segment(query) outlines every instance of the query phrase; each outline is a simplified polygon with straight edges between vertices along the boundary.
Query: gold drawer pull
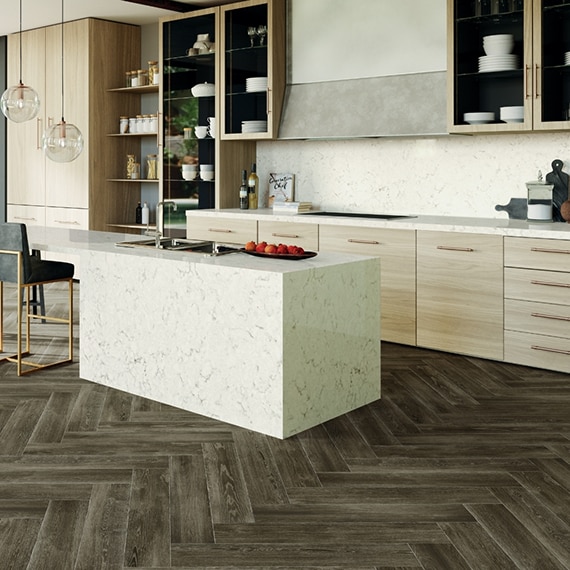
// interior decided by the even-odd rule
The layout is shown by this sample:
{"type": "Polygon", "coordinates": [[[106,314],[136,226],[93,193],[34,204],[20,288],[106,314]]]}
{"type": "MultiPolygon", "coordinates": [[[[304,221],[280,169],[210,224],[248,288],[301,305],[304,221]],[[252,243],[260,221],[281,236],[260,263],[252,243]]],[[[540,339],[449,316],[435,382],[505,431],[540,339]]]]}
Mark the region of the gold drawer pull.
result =
{"type": "Polygon", "coordinates": [[[68,225],[80,225],[80,223],[76,221],[55,220],[54,220],[54,223],[68,225]]]}
{"type": "Polygon", "coordinates": [[[14,216],[15,221],[16,220],[32,221],[36,221],[38,220],[34,217],[15,216],[14,216]]]}
{"type": "Polygon", "coordinates": [[[282,237],[287,238],[298,239],[300,236],[296,234],[292,234],[280,233],[273,232],[272,235],[274,237],[282,237]]]}
{"type": "Polygon", "coordinates": [[[545,248],[532,247],[530,251],[536,252],[551,253],[566,254],[570,254],[570,250],[553,249],[545,248]]]}
{"type": "Polygon", "coordinates": [[[536,350],[555,353],[566,355],[570,355],[570,351],[566,350],[552,348],[548,347],[544,347],[536,345],[532,345],[530,349],[536,350]]]}
{"type": "Polygon", "coordinates": [[[536,317],[549,319],[565,321],[570,321],[570,317],[557,315],[552,315],[537,313],[531,313],[531,317],[536,317]]]}
{"type": "Polygon", "coordinates": [[[210,228],[208,228],[209,233],[210,232],[225,233],[233,233],[233,231],[229,229],[210,228]]]}
{"type": "Polygon", "coordinates": [[[352,238],[349,238],[347,241],[351,243],[367,244],[372,245],[378,245],[381,243],[375,240],[364,240],[352,238]]]}
{"type": "Polygon", "coordinates": [[[555,287],[570,288],[570,283],[564,283],[550,282],[535,280],[531,280],[531,284],[535,285],[539,285],[550,286],[555,287]]]}
{"type": "Polygon", "coordinates": [[[437,246],[437,249],[442,250],[457,251],[468,252],[472,252],[475,250],[472,248],[466,247],[446,246],[437,246]]]}

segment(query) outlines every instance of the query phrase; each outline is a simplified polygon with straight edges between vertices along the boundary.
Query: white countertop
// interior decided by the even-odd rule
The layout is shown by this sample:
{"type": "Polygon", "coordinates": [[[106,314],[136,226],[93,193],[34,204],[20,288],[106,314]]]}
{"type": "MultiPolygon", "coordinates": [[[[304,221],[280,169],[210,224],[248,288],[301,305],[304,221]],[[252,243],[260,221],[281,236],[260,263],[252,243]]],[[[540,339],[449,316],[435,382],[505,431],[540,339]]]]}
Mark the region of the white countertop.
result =
{"type": "Polygon", "coordinates": [[[33,226],[27,228],[30,247],[35,249],[76,255],[85,252],[102,252],[144,258],[179,261],[212,265],[219,268],[244,269],[283,274],[303,271],[312,268],[322,268],[351,262],[367,258],[368,256],[331,252],[319,252],[316,257],[300,260],[262,258],[243,253],[235,253],[218,256],[209,256],[197,253],[149,248],[132,248],[115,246],[116,242],[148,239],[148,236],[118,233],[33,226]]]}
{"type": "Polygon", "coordinates": [[[425,216],[419,215],[415,217],[390,219],[386,220],[370,218],[358,218],[304,214],[291,215],[283,214],[274,214],[271,209],[246,210],[234,209],[214,210],[188,210],[186,215],[209,217],[231,216],[237,219],[256,219],[265,221],[284,222],[300,222],[304,223],[379,228],[465,232],[510,236],[531,237],[557,239],[570,239],[570,224],[562,222],[545,223],[541,222],[529,222],[525,220],[439,216],[425,216]]]}

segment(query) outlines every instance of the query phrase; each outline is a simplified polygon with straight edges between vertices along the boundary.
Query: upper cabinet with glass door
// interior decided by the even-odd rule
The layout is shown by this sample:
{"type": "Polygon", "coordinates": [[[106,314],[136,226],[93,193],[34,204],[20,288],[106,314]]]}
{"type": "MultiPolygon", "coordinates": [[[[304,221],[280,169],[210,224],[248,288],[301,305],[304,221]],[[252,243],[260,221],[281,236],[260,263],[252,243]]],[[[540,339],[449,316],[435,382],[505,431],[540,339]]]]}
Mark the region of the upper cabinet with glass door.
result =
{"type": "Polygon", "coordinates": [[[221,56],[223,60],[222,67],[221,98],[221,137],[225,139],[270,139],[277,138],[285,88],[285,0],[250,0],[221,7],[222,19],[221,56]]]}
{"type": "Polygon", "coordinates": [[[567,129],[570,125],[567,119],[570,100],[570,65],[566,66],[565,53],[570,50],[570,2],[566,3],[562,0],[448,0],[448,107],[449,129],[452,133],[507,132],[567,129]]]}

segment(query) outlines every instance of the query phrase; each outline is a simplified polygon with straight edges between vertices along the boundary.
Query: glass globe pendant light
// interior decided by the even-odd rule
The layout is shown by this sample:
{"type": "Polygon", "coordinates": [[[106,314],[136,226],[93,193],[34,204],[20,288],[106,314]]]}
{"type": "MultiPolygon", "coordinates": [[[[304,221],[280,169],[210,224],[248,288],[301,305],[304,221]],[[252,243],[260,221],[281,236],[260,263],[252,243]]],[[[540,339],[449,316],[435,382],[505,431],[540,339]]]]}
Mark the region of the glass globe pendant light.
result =
{"type": "Polygon", "coordinates": [[[38,95],[34,89],[25,85],[22,81],[22,0],[20,0],[20,22],[19,45],[19,81],[18,85],[12,86],[5,90],[0,100],[0,105],[2,112],[9,120],[19,123],[27,121],[36,117],[39,111],[40,105],[40,101],[38,95]]]}
{"type": "Polygon", "coordinates": [[[62,163],[74,161],[81,154],[84,144],[82,133],[75,125],[66,122],[64,118],[64,0],[62,0],[61,59],[61,67],[62,71],[61,80],[61,91],[62,117],[60,122],[49,127],[45,131],[43,135],[42,145],[46,156],[52,161],[62,163]]]}

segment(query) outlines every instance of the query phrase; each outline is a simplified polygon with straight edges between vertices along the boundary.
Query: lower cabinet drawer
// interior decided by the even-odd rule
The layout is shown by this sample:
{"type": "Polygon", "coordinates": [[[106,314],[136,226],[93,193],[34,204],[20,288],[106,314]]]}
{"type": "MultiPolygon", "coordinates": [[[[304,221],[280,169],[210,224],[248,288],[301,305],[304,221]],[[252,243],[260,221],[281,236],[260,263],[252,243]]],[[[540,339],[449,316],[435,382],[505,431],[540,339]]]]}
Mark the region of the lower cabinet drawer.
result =
{"type": "Polygon", "coordinates": [[[509,330],[563,337],[564,338],[570,338],[570,307],[568,306],[509,299],[505,299],[505,329],[509,330]]]}
{"type": "Polygon", "coordinates": [[[41,206],[18,205],[14,204],[7,204],[7,222],[23,223],[29,226],[45,226],[45,207],[41,206]]]}
{"type": "Polygon", "coordinates": [[[296,245],[302,247],[306,250],[318,250],[318,224],[287,222],[270,222],[258,221],[258,241],[265,241],[269,243],[284,243],[288,245],[296,245]]]}
{"type": "Polygon", "coordinates": [[[197,217],[187,216],[187,233],[186,238],[191,239],[208,240],[245,245],[249,240],[257,241],[257,220],[230,219],[218,217],[197,217]]]}
{"type": "Polygon", "coordinates": [[[554,271],[523,269],[506,267],[504,271],[505,298],[535,301],[549,303],[566,304],[570,305],[570,273],[554,271]]]}
{"type": "Polygon", "coordinates": [[[89,212],[87,209],[73,208],[60,208],[46,207],[46,227],[52,227],[88,230],[89,228],[89,212]]]}
{"type": "Polygon", "coordinates": [[[523,365],[570,373],[570,340],[564,338],[513,331],[505,331],[504,344],[504,359],[505,361],[523,365]]]}

